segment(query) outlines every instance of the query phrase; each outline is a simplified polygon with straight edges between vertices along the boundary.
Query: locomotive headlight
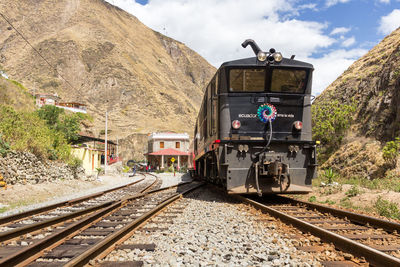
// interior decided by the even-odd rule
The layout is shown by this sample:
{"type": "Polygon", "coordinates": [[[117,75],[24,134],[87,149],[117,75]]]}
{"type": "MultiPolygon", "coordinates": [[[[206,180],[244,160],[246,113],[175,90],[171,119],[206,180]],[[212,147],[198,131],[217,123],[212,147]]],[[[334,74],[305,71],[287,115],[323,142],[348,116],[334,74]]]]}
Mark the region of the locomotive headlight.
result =
{"type": "Polygon", "coordinates": [[[232,121],[232,127],[235,129],[239,129],[241,126],[241,124],[239,120],[236,120],[232,121]]]}
{"type": "Polygon", "coordinates": [[[247,144],[245,145],[244,146],[244,151],[247,153],[249,150],[249,148],[247,144]]]}
{"type": "Polygon", "coordinates": [[[244,148],[244,147],[241,143],[238,147],[238,151],[241,152],[243,152],[244,148]]]}
{"type": "Polygon", "coordinates": [[[275,61],[278,62],[282,61],[283,57],[281,53],[279,52],[277,52],[273,54],[273,56],[275,61]]]}
{"type": "Polygon", "coordinates": [[[297,129],[295,130],[300,131],[301,130],[303,125],[301,121],[296,121],[293,123],[294,129],[297,129]]]}
{"type": "Polygon", "coordinates": [[[258,60],[263,62],[264,61],[267,59],[267,54],[264,52],[260,51],[259,53],[258,51],[257,58],[258,60]]]}

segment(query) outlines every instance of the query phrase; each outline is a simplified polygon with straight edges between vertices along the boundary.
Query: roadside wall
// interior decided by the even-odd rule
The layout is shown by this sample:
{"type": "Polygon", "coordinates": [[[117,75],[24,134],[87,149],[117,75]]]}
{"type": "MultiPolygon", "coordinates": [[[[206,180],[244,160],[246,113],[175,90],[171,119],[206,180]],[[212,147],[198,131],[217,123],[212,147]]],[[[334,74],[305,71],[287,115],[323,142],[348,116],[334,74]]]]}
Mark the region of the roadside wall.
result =
{"type": "Polygon", "coordinates": [[[49,161],[43,162],[38,159],[34,154],[27,152],[12,152],[14,151],[8,153],[6,157],[0,157],[0,172],[7,184],[11,184],[22,183],[20,184],[29,183],[35,184],[47,181],[53,181],[59,179],[80,179],[85,180],[94,179],[89,176],[86,176],[83,168],[79,167],[75,169],[62,162],[49,161]]]}

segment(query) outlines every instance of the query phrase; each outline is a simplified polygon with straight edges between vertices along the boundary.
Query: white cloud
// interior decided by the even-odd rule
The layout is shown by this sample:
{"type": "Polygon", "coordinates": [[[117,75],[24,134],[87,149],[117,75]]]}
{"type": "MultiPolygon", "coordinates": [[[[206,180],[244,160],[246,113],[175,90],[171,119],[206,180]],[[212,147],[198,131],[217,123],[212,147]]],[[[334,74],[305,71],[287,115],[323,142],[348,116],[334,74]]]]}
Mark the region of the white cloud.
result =
{"type": "Polygon", "coordinates": [[[351,37],[346,39],[342,42],[342,46],[346,47],[353,46],[351,45],[355,44],[356,41],[354,36],[351,37]]]}
{"type": "Polygon", "coordinates": [[[301,10],[306,9],[310,9],[316,11],[318,10],[317,5],[318,4],[312,3],[308,4],[301,5],[297,8],[301,10]]]}
{"type": "Polygon", "coordinates": [[[391,33],[394,30],[400,26],[400,9],[394,9],[391,13],[386,16],[381,17],[380,24],[378,30],[381,33],[386,35],[391,33]]]}
{"type": "Polygon", "coordinates": [[[390,2],[390,0],[378,0],[378,2],[386,4],[389,4],[390,2]]]}
{"type": "Polygon", "coordinates": [[[285,54],[293,54],[308,56],[320,48],[325,48],[331,45],[335,40],[323,34],[326,25],[322,23],[309,21],[302,21],[294,19],[282,19],[283,15],[296,13],[297,9],[291,5],[291,1],[282,1],[278,0],[264,1],[253,0],[249,1],[211,0],[196,1],[174,0],[167,1],[163,0],[152,0],[146,5],[137,4],[130,0],[114,0],[115,4],[133,14],[146,25],[153,29],[185,43],[204,57],[212,64],[217,67],[224,61],[242,57],[254,56],[251,49],[243,49],[240,45],[244,40],[250,38],[255,40],[263,51],[273,47],[285,54]],[[296,45],[292,45],[295,39],[296,45]]]}
{"type": "MultiPolygon", "coordinates": [[[[254,56],[253,51],[249,48],[243,49],[240,44],[246,39],[250,38],[255,40],[262,50],[266,51],[273,47],[287,58],[294,54],[298,58],[319,63],[323,60],[324,64],[318,64],[318,69],[315,76],[314,92],[320,92],[349,66],[355,58],[349,55],[354,55],[354,50],[340,59],[334,57],[328,54],[319,59],[312,59],[313,54],[329,48],[339,41],[324,33],[327,29],[328,23],[300,20],[296,19],[297,14],[304,8],[314,9],[315,5],[304,6],[304,5],[295,6],[296,0],[273,0],[265,1],[249,0],[245,1],[223,0],[206,0],[200,1],[178,0],[151,0],[145,5],[138,4],[133,0],[107,0],[134,15],[145,24],[151,28],[184,43],[197,52],[217,68],[225,61],[254,56]]],[[[333,30],[331,35],[347,33],[351,28],[340,27],[333,30]]],[[[353,44],[352,38],[346,39],[342,37],[343,45],[349,46],[353,44]]]]}
{"type": "Polygon", "coordinates": [[[350,31],[351,30],[350,26],[349,28],[345,27],[336,27],[338,28],[334,28],[331,32],[330,35],[343,34],[344,34],[350,31]]]}
{"type": "Polygon", "coordinates": [[[329,7],[333,6],[339,3],[346,3],[350,1],[351,0],[326,0],[326,6],[329,7]]]}

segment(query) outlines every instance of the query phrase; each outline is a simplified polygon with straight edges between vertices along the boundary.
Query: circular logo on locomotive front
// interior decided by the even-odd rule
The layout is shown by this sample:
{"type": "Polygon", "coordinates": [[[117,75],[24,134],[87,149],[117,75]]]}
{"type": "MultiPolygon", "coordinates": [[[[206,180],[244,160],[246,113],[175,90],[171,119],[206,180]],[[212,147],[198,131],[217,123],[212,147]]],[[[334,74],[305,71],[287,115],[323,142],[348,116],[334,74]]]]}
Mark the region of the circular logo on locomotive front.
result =
{"type": "Polygon", "coordinates": [[[277,112],[276,107],[271,104],[267,103],[262,105],[258,108],[257,115],[260,120],[265,123],[270,120],[271,122],[276,118],[277,112]]]}

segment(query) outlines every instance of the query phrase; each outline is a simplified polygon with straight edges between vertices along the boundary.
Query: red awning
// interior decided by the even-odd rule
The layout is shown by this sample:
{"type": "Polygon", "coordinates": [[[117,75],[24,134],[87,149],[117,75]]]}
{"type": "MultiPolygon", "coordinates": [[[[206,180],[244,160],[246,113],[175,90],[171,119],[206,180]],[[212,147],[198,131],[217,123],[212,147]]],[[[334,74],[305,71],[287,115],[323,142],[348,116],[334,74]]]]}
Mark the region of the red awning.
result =
{"type": "Polygon", "coordinates": [[[185,156],[189,155],[189,153],[180,151],[170,148],[166,149],[164,149],[156,152],[148,153],[146,154],[149,155],[159,155],[172,156],[176,156],[180,155],[181,156],[185,156]]]}

